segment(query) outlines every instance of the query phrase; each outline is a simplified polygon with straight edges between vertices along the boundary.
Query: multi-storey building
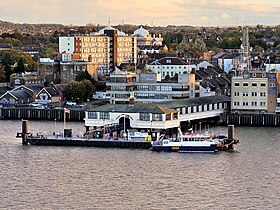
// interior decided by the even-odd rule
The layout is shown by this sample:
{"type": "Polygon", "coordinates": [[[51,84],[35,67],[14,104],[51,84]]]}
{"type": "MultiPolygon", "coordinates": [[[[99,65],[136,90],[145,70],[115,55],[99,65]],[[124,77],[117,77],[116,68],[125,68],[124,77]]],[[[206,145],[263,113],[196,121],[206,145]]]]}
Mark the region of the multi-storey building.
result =
{"type": "Polygon", "coordinates": [[[179,75],[177,80],[173,81],[161,81],[159,75],[154,73],[148,74],[139,74],[117,71],[110,75],[110,82],[105,83],[110,89],[106,91],[110,94],[110,104],[128,104],[132,98],[136,103],[155,103],[167,101],[171,101],[175,99],[187,98],[191,98],[198,97],[200,92],[199,87],[199,82],[195,82],[195,74],[188,74],[188,73],[179,75]]]}
{"type": "Polygon", "coordinates": [[[60,65],[59,61],[56,61],[49,58],[40,58],[38,66],[38,76],[44,79],[44,82],[48,84],[58,77],[59,75],[60,65]]]}
{"type": "Polygon", "coordinates": [[[275,72],[267,72],[263,71],[259,72],[253,71],[248,73],[244,73],[242,77],[233,77],[231,85],[231,111],[263,112],[274,113],[276,109],[276,101],[279,90],[278,91],[279,85],[279,74],[275,72]]]}
{"type": "Polygon", "coordinates": [[[106,74],[115,69],[115,66],[119,65],[122,63],[137,63],[137,38],[125,34],[112,27],[107,27],[101,30],[97,33],[93,33],[89,35],[78,36],[70,37],[59,37],[59,49],[60,53],[67,53],[71,54],[73,59],[76,60],[91,61],[97,63],[99,67],[99,72],[106,74]]]}
{"type": "Polygon", "coordinates": [[[191,73],[192,69],[196,69],[196,65],[189,64],[177,57],[170,57],[168,56],[152,62],[147,65],[148,69],[152,70],[153,72],[158,74],[161,75],[161,78],[165,78],[168,74],[170,78],[171,77],[174,77],[176,73],[177,75],[182,74],[185,72],[191,73]]]}
{"type": "Polygon", "coordinates": [[[97,80],[97,74],[98,68],[97,64],[93,62],[83,61],[67,61],[63,62],[60,62],[60,73],[61,81],[64,83],[66,83],[71,80],[75,80],[76,76],[77,76],[78,72],[83,72],[87,71],[93,78],[97,80]]]}

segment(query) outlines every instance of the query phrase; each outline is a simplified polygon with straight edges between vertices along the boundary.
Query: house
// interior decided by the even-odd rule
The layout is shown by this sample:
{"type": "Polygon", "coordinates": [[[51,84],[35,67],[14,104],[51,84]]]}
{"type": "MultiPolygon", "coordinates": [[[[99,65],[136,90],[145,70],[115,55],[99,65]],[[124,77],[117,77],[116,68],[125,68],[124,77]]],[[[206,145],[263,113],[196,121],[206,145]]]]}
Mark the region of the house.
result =
{"type": "Polygon", "coordinates": [[[38,54],[39,54],[42,48],[39,46],[34,46],[30,45],[30,47],[28,44],[27,46],[13,47],[15,50],[20,50],[25,52],[31,55],[31,57],[33,57],[38,54]]]}
{"type": "Polygon", "coordinates": [[[165,78],[168,74],[170,78],[171,77],[174,77],[176,73],[177,75],[182,74],[185,72],[191,73],[192,69],[196,69],[196,65],[190,64],[184,61],[177,57],[169,56],[167,56],[152,62],[147,65],[148,69],[152,70],[153,72],[158,74],[161,75],[161,78],[165,78]]]}
{"type": "Polygon", "coordinates": [[[60,92],[53,87],[44,87],[36,96],[35,100],[36,102],[49,103],[60,103],[61,101],[60,92]]]}
{"type": "Polygon", "coordinates": [[[17,74],[15,73],[10,76],[10,82],[12,86],[24,85],[31,84],[43,84],[44,82],[44,81],[43,77],[38,76],[38,73],[36,72],[25,72],[23,73],[17,74]]]}
{"type": "Polygon", "coordinates": [[[2,107],[19,106],[26,105],[33,101],[33,95],[28,92],[25,90],[13,90],[5,93],[1,96],[0,97],[0,103],[2,107]]]}
{"type": "Polygon", "coordinates": [[[239,66],[241,57],[240,53],[232,52],[234,53],[227,54],[219,58],[218,59],[218,64],[220,68],[224,70],[224,71],[228,73],[230,71],[233,69],[237,69],[239,66]]]}
{"type": "Polygon", "coordinates": [[[34,100],[36,96],[39,92],[44,86],[43,84],[32,84],[30,85],[21,85],[17,87],[16,87],[12,90],[24,90],[28,92],[29,94],[33,95],[34,100]]]}
{"type": "Polygon", "coordinates": [[[212,67],[213,65],[209,63],[210,62],[203,60],[205,61],[201,61],[197,63],[196,68],[198,70],[202,68],[204,68],[204,69],[208,67],[212,67]]]}

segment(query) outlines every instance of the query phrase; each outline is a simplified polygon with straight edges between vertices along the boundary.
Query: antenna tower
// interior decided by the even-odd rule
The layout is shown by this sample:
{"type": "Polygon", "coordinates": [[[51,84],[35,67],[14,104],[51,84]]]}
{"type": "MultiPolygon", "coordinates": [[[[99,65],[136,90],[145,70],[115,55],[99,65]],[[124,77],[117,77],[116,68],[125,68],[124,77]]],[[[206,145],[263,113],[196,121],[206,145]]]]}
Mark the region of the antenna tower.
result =
{"type": "Polygon", "coordinates": [[[241,58],[240,64],[239,67],[239,75],[242,76],[243,76],[244,69],[245,70],[249,71],[248,70],[252,69],[250,58],[250,52],[249,35],[249,31],[248,27],[244,27],[243,30],[242,43],[240,48],[241,58]]]}

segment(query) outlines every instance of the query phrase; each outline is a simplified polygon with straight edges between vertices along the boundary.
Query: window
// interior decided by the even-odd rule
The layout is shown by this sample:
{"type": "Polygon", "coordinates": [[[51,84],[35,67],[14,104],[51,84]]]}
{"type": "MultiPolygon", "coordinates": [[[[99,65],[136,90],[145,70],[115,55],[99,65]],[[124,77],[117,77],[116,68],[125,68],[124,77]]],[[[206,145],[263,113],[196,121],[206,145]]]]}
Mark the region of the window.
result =
{"type": "Polygon", "coordinates": [[[155,121],[162,121],[162,114],[152,114],[152,120],[155,121]]]}
{"type": "Polygon", "coordinates": [[[260,96],[262,97],[266,97],[266,92],[260,92],[260,96]]]}
{"type": "Polygon", "coordinates": [[[260,102],[260,106],[266,106],[266,102],[260,102]]]}
{"type": "Polygon", "coordinates": [[[257,87],[257,83],[252,83],[252,87],[257,87]]]}
{"type": "Polygon", "coordinates": [[[171,114],[166,114],[166,121],[171,120],[171,114]]]}
{"type": "Polygon", "coordinates": [[[88,119],[97,119],[97,112],[88,112],[88,119]]]}
{"type": "Polygon", "coordinates": [[[107,112],[100,112],[100,119],[110,119],[110,114],[107,112]]]}
{"type": "Polygon", "coordinates": [[[270,83],[269,86],[271,87],[275,87],[275,84],[274,83],[270,83]]]}
{"type": "Polygon", "coordinates": [[[257,92],[253,92],[252,91],[251,96],[257,96],[257,92]]]}
{"type": "Polygon", "coordinates": [[[248,92],[243,92],[243,96],[248,96],[249,95],[248,92]]]}
{"type": "Polygon", "coordinates": [[[236,87],[241,85],[238,83],[240,82],[235,82],[235,84],[234,84],[236,87]]]}
{"type": "Polygon", "coordinates": [[[234,102],[234,106],[239,106],[241,104],[238,102],[234,102]]]}
{"type": "Polygon", "coordinates": [[[234,96],[239,96],[239,92],[234,92],[234,96]]]}
{"type": "Polygon", "coordinates": [[[251,106],[257,106],[257,102],[251,102],[251,106]]]}
{"type": "Polygon", "coordinates": [[[266,87],[266,83],[261,83],[261,87],[266,87]]]}
{"type": "Polygon", "coordinates": [[[256,73],[253,73],[252,76],[255,77],[256,77],[256,73]]]}
{"type": "Polygon", "coordinates": [[[140,113],[140,120],[143,121],[150,121],[150,114],[148,113],[140,113]]]}
{"type": "Polygon", "coordinates": [[[262,77],[266,77],[266,74],[264,73],[262,73],[262,77]]]}
{"type": "Polygon", "coordinates": [[[243,83],[243,87],[248,87],[248,83],[243,83]]]}
{"type": "Polygon", "coordinates": [[[243,102],[243,106],[248,106],[248,102],[243,102]]]}

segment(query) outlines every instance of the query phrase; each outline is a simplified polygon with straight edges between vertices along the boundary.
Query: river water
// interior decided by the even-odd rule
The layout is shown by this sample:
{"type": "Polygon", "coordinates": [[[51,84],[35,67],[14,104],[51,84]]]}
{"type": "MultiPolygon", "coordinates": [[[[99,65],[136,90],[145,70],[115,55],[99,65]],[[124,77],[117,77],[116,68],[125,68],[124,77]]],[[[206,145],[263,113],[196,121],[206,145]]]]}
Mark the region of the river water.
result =
{"type": "MultiPolygon", "coordinates": [[[[5,121],[1,120],[0,129],[0,209],[279,209],[280,205],[280,128],[235,127],[235,135],[241,142],[237,148],[237,152],[222,152],[214,154],[161,153],[142,150],[65,147],[21,146],[21,139],[15,139],[16,132],[21,130],[21,121],[5,121]]],[[[29,121],[29,130],[33,132],[63,129],[63,124],[59,122],[43,122],[29,121]]],[[[83,123],[68,123],[67,127],[73,128],[74,131],[84,131],[83,123]]],[[[213,127],[215,132],[226,131],[226,127],[213,127]]]]}

